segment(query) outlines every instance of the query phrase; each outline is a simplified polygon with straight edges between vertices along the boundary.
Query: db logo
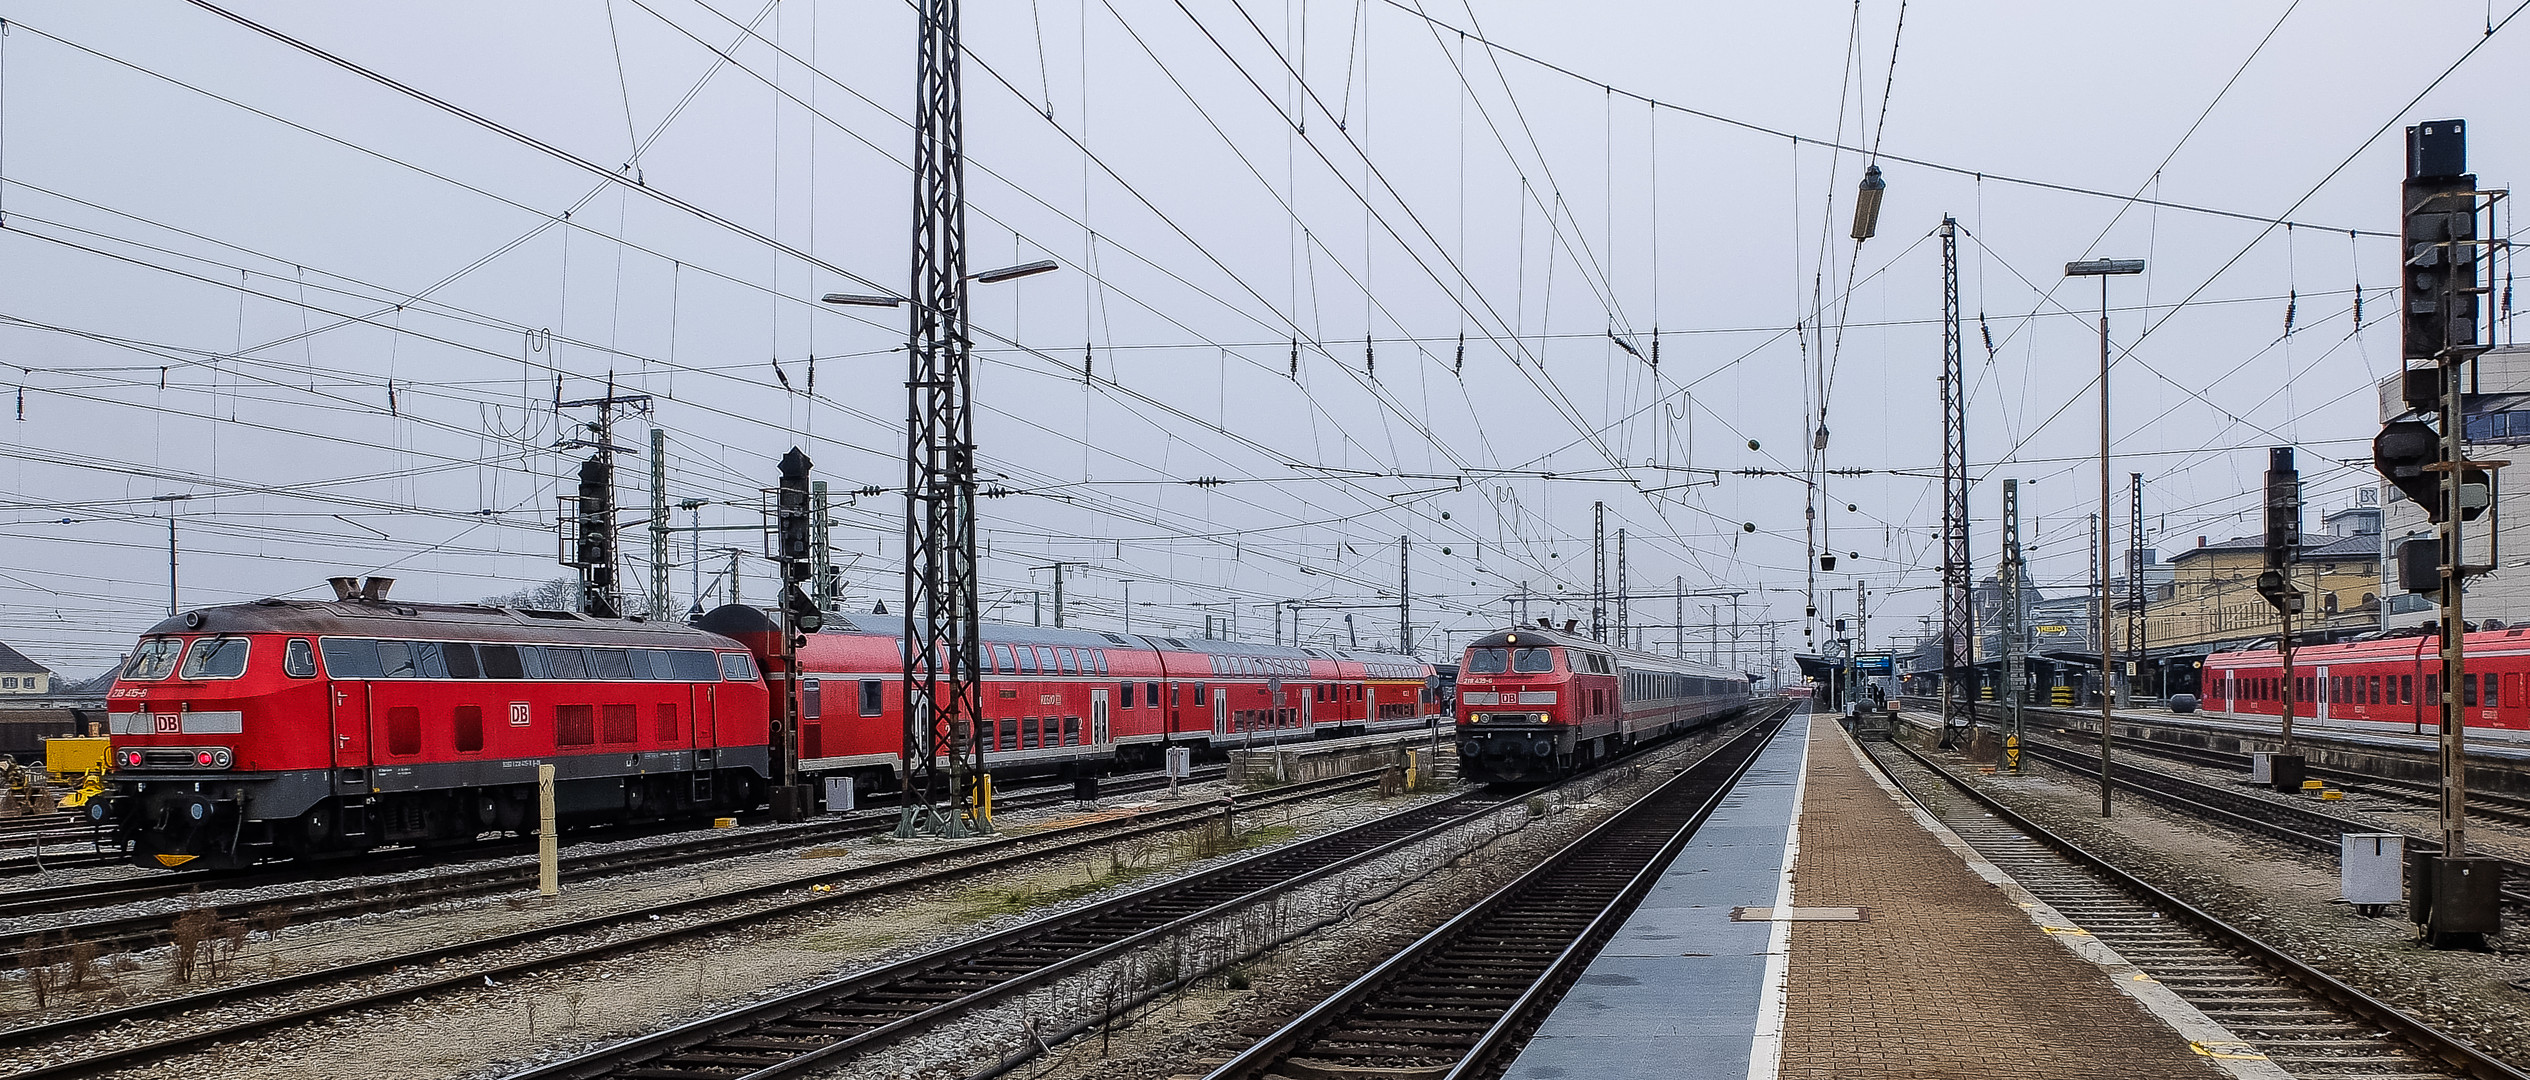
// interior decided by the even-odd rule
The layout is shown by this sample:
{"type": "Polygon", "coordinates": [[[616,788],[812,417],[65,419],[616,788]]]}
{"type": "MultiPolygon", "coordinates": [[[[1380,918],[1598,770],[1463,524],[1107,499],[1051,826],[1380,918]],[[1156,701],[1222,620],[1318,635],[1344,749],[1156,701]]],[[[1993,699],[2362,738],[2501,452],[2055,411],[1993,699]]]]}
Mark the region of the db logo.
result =
{"type": "Polygon", "coordinates": [[[509,703],[509,723],[513,726],[528,726],[530,722],[530,707],[528,703],[509,703]]]}
{"type": "Polygon", "coordinates": [[[181,733],[181,714],[154,714],[155,732],[161,734],[174,734],[181,733]]]}

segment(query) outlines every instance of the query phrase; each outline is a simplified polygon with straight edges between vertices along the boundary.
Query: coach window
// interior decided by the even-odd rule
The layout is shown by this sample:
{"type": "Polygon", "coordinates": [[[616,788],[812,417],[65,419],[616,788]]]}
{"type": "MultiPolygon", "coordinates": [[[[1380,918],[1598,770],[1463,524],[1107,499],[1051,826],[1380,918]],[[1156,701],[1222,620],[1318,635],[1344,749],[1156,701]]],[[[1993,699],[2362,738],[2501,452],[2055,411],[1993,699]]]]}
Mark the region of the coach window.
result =
{"type": "Polygon", "coordinates": [[[757,678],[755,669],[748,655],[743,653],[722,653],[720,657],[720,667],[723,678],[730,681],[751,682],[757,678]]]}
{"type": "Polygon", "coordinates": [[[1145,684],[1145,700],[1148,707],[1159,707],[1161,701],[1160,682],[1152,681],[1145,684]]]}
{"type": "Polygon", "coordinates": [[[1121,682],[1119,686],[1120,708],[1129,709],[1135,707],[1135,694],[1136,684],[1131,682],[1121,682]]]}
{"type": "Polygon", "coordinates": [[[882,713],[882,680],[860,680],[859,685],[859,714],[863,716],[876,716],[882,713]]]}
{"type": "Polygon", "coordinates": [[[1072,648],[1057,648],[1056,652],[1062,674],[1069,675],[1079,674],[1078,660],[1072,648]]]}
{"type": "Polygon", "coordinates": [[[994,644],[992,648],[996,670],[1002,674],[1012,674],[1017,673],[1011,647],[1005,644],[994,644]]]}
{"type": "Polygon", "coordinates": [[[313,645],[306,639],[293,638],[288,640],[285,647],[284,665],[285,675],[296,678],[311,678],[317,673],[313,645]]]}
{"type": "Polygon", "coordinates": [[[1004,717],[999,720],[999,728],[998,749],[1006,751],[1016,749],[1018,745],[1018,718],[1004,717]]]}
{"type": "Polygon", "coordinates": [[[1023,675],[1033,675],[1037,673],[1037,667],[1035,655],[1033,648],[1026,646],[1017,646],[1018,672],[1023,675]]]}
{"type": "Polygon", "coordinates": [[[2410,704],[2414,703],[2413,690],[2414,679],[2412,675],[2402,675],[2397,677],[2398,683],[2398,704],[2410,704]]]}
{"type": "Polygon", "coordinates": [[[2478,703],[2479,682],[2476,676],[2464,673],[2461,678],[2463,703],[2463,707],[2476,707],[2478,703]]]}
{"type": "Polygon", "coordinates": [[[1095,673],[1103,677],[1110,674],[1109,666],[1103,649],[1091,650],[1095,660],[1095,673]]]}

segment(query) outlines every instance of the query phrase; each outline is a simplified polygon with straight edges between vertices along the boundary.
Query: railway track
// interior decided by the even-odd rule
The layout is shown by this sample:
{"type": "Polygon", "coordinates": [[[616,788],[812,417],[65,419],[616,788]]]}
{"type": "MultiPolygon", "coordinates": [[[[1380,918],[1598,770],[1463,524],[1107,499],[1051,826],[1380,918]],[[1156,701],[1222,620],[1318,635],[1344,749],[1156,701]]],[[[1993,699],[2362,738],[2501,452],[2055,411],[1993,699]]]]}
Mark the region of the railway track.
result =
{"type": "Polygon", "coordinates": [[[2285,953],[2156,888],[2020,816],[1902,743],[1890,743],[1904,755],[1892,761],[1887,752],[1866,744],[1866,755],[1919,806],[2049,906],[2246,1042],[2243,1048],[2214,1048],[2257,1053],[2298,1077],[2468,1077],[2477,1080],[2530,1080],[2468,1044],[2285,953]],[[1930,797],[1936,790],[1963,798],[1930,797]]]}
{"type": "MultiPolygon", "coordinates": [[[[2305,773],[2309,778],[2331,780],[2345,789],[2424,806],[2439,806],[2440,790],[2434,783],[2390,777],[2318,764],[2305,764],[2305,773]]],[[[2118,746],[2174,761],[2248,775],[2253,765],[2248,755],[2186,745],[2121,737],[2118,746]]],[[[2511,826],[2530,828],[2530,799],[2473,789],[2468,796],[2470,817],[2498,821],[2511,826]]],[[[2077,729],[2067,729],[2053,732],[2058,737],[2096,748],[2096,733],[2077,729]]]]}
{"type": "MultiPolygon", "coordinates": [[[[1419,845],[1461,826],[1505,812],[1521,813],[1527,795],[1496,801],[1469,796],[1433,803],[1248,857],[1031,923],[517,1073],[511,1080],[585,1080],[598,1077],[719,1078],[742,1076],[758,1080],[833,1070],[857,1056],[1111,961],[1125,962],[1139,950],[1175,944],[1184,949],[1183,935],[1290,893],[1302,885],[1419,845]]],[[[1109,1000],[1109,1012],[1139,1004],[1204,974],[1189,961],[1159,983],[1109,1000]]],[[[1043,1035],[1047,1044],[1069,1037],[1068,1031],[1043,1035]]]]}
{"type": "MultiPolygon", "coordinates": [[[[178,920],[204,911],[219,919],[248,921],[284,917],[293,925],[515,889],[536,881],[537,868],[531,864],[454,871],[391,882],[328,887],[293,896],[206,904],[185,909],[81,920],[0,935],[0,968],[17,968],[24,957],[71,940],[87,944],[103,956],[171,943],[178,920]]],[[[560,860],[560,876],[565,882],[674,866],[705,858],[721,858],[893,831],[897,814],[888,810],[734,836],[705,832],[688,838],[626,850],[582,855],[560,860]]],[[[254,887],[258,881],[217,875],[173,881],[154,880],[22,890],[0,903],[0,918],[15,918],[167,899],[209,888],[232,889],[254,887]]],[[[1069,785],[1022,790],[996,801],[1010,809],[1057,805],[1071,798],[1069,785]]],[[[1147,775],[1105,786],[1104,791],[1115,794],[1165,787],[1165,777],[1147,775]]],[[[324,867],[266,877],[260,884],[305,880],[328,871],[324,867]]],[[[515,855],[533,848],[512,843],[481,854],[487,857],[515,855]]],[[[1227,768],[1216,766],[1197,774],[1216,780],[1227,768]]]]}
{"type": "MultiPolygon", "coordinates": [[[[2125,762],[2115,762],[2111,771],[2118,787],[2190,815],[2334,856],[2341,850],[2340,836],[2347,832],[2397,832],[2392,830],[2268,798],[2247,791],[2207,783],[2125,762]]],[[[2023,745],[2024,756],[2096,782],[2098,760],[2082,751],[2033,739],[2023,745]]],[[[2530,863],[2497,858],[2504,867],[2507,883],[2502,895],[2506,903],[2530,906],[2530,863]]],[[[2440,843],[2423,837],[2407,836],[2405,842],[2409,850],[2438,851],[2440,843]]]]}
{"type": "MultiPolygon", "coordinates": [[[[380,956],[0,1032],[0,1050],[28,1059],[50,1045],[73,1051],[33,1069],[10,1074],[9,1080],[90,1076],[167,1057],[224,1046],[265,1032],[446,992],[735,930],[836,903],[971,881],[981,873],[1193,825],[1220,812],[1220,803],[1193,800],[1131,817],[1093,821],[1035,833],[1008,835],[848,869],[555,923],[471,941],[380,956]],[[322,1003],[284,1009],[254,1008],[309,989],[389,972],[410,973],[389,988],[357,992],[322,1003]],[[108,1029],[177,1026],[242,1006],[241,1014],[123,1048],[95,1051],[84,1040],[108,1029]],[[504,954],[560,941],[587,942],[522,958],[504,954]]],[[[1374,771],[1285,786],[1238,802],[1243,813],[1373,786],[1381,775],[1374,771]]]]}
{"type": "Polygon", "coordinates": [[[1207,1080],[1260,1080],[1274,1076],[1469,1077],[1497,1075],[1638,904],[1690,837],[1739,780],[1782,725],[1758,725],[1626,808],[1210,1073],[1207,1080]]]}

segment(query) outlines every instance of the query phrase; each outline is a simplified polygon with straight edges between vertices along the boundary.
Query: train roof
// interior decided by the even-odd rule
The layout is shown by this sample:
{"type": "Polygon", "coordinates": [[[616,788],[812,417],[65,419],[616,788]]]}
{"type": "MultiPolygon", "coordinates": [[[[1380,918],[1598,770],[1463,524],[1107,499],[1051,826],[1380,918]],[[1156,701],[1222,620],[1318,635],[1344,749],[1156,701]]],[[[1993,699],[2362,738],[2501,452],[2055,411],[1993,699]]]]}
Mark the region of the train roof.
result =
{"type": "Polygon", "coordinates": [[[1614,646],[1579,634],[1538,627],[1512,627],[1475,639],[1469,647],[1539,646],[1577,648],[1609,654],[1631,666],[1685,673],[1709,678],[1748,679],[1747,674],[1730,668],[1680,657],[1669,656],[1614,646]]]}
{"type": "Polygon", "coordinates": [[[467,604],[457,605],[365,600],[321,601],[268,598],[252,602],[195,609],[163,620],[145,634],[254,633],[534,642],[576,641],[627,646],[672,647],[728,647],[736,644],[723,636],[682,624],[594,617],[572,612],[467,604]]]}
{"type": "MultiPolygon", "coordinates": [[[[1416,657],[1368,650],[1280,645],[1218,639],[1149,634],[1132,634],[987,622],[980,627],[987,642],[1099,648],[1128,648],[1213,655],[1237,655],[1424,666],[1425,662],[1416,657]]],[[[828,615],[824,625],[824,632],[847,632],[889,637],[901,636],[905,622],[899,617],[870,615],[828,615]]]]}

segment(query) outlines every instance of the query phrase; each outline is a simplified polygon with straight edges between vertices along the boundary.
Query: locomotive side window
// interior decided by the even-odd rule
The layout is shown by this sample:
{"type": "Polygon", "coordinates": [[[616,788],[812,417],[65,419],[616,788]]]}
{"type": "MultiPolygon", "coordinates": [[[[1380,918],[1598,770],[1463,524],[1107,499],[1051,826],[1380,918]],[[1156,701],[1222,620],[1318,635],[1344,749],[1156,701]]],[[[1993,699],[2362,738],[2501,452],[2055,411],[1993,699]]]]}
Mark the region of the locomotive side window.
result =
{"type": "Polygon", "coordinates": [[[629,678],[638,681],[650,681],[657,677],[652,674],[652,655],[650,650],[642,649],[623,650],[624,656],[629,665],[629,678]]]}
{"type": "Polygon", "coordinates": [[[593,660],[592,673],[596,679],[614,681],[626,681],[632,677],[629,662],[623,650],[615,649],[593,649],[588,651],[593,660]]]}
{"type": "Polygon", "coordinates": [[[541,680],[550,677],[550,667],[544,648],[540,646],[524,645],[519,647],[519,655],[524,678],[541,680]]]}
{"type": "Polygon", "coordinates": [[[416,678],[444,679],[450,677],[445,662],[442,642],[412,642],[412,647],[416,678]]]}
{"type": "Polygon", "coordinates": [[[378,677],[389,678],[411,678],[415,675],[409,642],[380,641],[374,643],[379,665],[378,677]]]}
{"type": "Polygon", "coordinates": [[[681,681],[710,682],[718,680],[719,672],[714,653],[703,650],[677,650],[672,654],[675,662],[675,677],[681,681]]]}
{"type": "Polygon", "coordinates": [[[180,638],[152,638],[141,642],[122,674],[122,678],[135,681],[163,679],[174,670],[183,644],[180,638]]]}
{"type": "Polygon", "coordinates": [[[574,647],[547,646],[543,648],[551,678],[566,681],[583,681],[590,677],[586,650],[574,647]]]}
{"type": "Polygon", "coordinates": [[[1513,667],[1519,673],[1536,673],[1551,672],[1553,668],[1553,656],[1551,648],[1523,648],[1518,650],[1513,660],[1513,667]]]}
{"type": "Polygon", "coordinates": [[[221,637],[197,638],[188,650],[178,673],[179,678],[190,680],[212,680],[237,678],[244,673],[250,645],[248,639],[221,637]]]}
{"type": "Polygon", "coordinates": [[[376,643],[370,640],[333,638],[329,637],[319,640],[327,671],[335,678],[376,678],[382,673],[376,643]]]}
{"type": "Polygon", "coordinates": [[[285,648],[284,665],[285,675],[296,678],[312,677],[317,673],[313,646],[307,639],[288,639],[285,648]]]}
{"type": "Polygon", "coordinates": [[[743,653],[725,653],[720,655],[720,664],[723,677],[730,681],[750,682],[756,679],[756,671],[748,655],[743,653]]]}
{"type": "Polygon", "coordinates": [[[450,678],[471,680],[483,677],[477,647],[469,643],[449,642],[441,644],[442,658],[450,678]]]}

